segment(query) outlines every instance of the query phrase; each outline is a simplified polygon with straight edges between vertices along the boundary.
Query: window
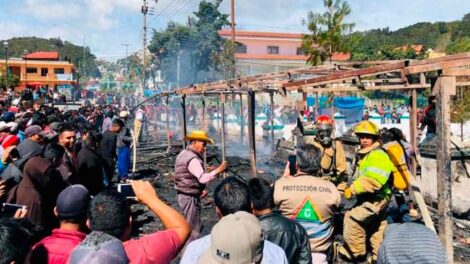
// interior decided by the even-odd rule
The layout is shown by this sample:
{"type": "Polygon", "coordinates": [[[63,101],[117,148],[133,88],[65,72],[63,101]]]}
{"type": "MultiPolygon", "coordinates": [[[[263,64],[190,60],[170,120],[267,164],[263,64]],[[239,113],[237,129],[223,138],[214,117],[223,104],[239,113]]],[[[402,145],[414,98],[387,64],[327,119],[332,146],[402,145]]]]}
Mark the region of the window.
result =
{"type": "Polygon", "coordinates": [[[55,68],[54,71],[55,74],[64,74],[64,68],[55,68]]]}
{"type": "Polygon", "coordinates": [[[48,68],[41,68],[41,76],[47,76],[48,74],[48,68]]]}
{"type": "Polygon", "coordinates": [[[270,54],[279,54],[279,47],[277,46],[268,46],[267,49],[267,53],[270,54]]]}
{"type": "Polygon", "coordinates": [[[36,74],[37,72],[37,68],[33,67],[27,67],[26,72],[29,74],[36,74]]]}
{"type": "Polygon", "coordinates": [[[296,54],[299,55],[305,55],[303,48],[299,47],[298,49],[297,47],[297,51],[296,54]]]}
{"type": "Polygon", "coordinates": [[[238,42],[235,49],[235,53],[242,54],[246,54],[247,52],[247,46],[243,44],[239,43],[238,42]]]}

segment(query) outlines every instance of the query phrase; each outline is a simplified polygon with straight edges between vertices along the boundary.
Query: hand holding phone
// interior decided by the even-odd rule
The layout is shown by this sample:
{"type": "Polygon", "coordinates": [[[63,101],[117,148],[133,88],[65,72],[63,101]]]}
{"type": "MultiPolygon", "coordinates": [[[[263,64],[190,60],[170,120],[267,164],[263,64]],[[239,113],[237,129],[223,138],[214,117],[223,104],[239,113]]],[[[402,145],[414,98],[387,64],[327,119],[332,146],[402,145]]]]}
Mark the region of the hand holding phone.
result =
{"type": "Polygon", "coordinates": [[[118,184],[117,187],[117,191],[124,195],[126,198],[130,198],[134,199],[135,198],[135,194],[133,189],[131,185],[132,184],[118,184]]]}
{"type": "Polygon", "coordinates": [[[18,210],[19,209],[23,210],[23,211],[27,209],[27,206],[17,204],[3,203],[2,207],[1,216],[4,217],[11,217],[15,216],[18,210]]]}
{"type": "Polygon", "coordinates": [[[289,165],[289,169],[290,175],[295,175],[297,172],[297,168],[296,155],[289,155],[288,157],[289,165]]]}

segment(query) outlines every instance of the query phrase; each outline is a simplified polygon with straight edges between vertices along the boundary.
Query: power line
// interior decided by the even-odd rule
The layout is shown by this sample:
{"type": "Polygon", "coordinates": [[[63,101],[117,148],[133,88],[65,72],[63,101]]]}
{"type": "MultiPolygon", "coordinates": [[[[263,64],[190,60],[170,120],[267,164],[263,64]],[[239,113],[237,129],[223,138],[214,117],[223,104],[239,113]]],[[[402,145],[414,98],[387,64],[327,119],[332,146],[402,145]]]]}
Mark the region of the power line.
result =
{"type": "Polygon", "coordinates": [[[155,16],[149,24],[150,24],[156,20],[167,10],[172,6],[176,5],[179,2],[184,0],[176,0],[171,2],[163,9],[157,14],[155,16]]]}
{"type": "MultiPolygon", "coordinates": [[[[193,0],[184,0],[181,3],[170,16],[170,14],[161,17],[162,20],[160,21],[162,24],[166,24],[179,12],[185,7],[193,0]]],[[[156,17],[155,20],[156,23],[157,21],[160,17],[156,17]]]]}

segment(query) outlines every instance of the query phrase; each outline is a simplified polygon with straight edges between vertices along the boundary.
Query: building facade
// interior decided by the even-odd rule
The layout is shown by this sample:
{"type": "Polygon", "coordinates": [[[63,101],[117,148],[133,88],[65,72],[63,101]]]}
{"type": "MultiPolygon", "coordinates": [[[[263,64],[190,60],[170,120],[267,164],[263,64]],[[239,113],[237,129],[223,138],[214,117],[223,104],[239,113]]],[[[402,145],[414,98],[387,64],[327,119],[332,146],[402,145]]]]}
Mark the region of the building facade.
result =
{"type": "Polygon", "coordinates": [[[69,88],[75,85],[74,75],[75,71],[75,68],[73,64],[67,61],[60,61],[58,52],[35,52],[26,55],[21,58],[9,58],[7,62],[5,59],[0,60],[0,71],[2,75],[6,73],[6,63],[8,63],[9,74],[13,74],[19,77],[20,83],[18,87],[11,87],[22,91],[26,86],[31,87],[48,86],[56,89],[65,88],[69,88]]]}
{"type": "MultiPolygon", "coordinates": [[[[235,40],[237,44],[235,57],[237,74],[244,76],[255,75],[281,71],[296,68],[307,67],[306,61],[308,57],[303,52],[301,48],[303,34],[291,33],[263,32],[247,31],[235,31],[235,40]]],[[[349,60],[350,54],[335,54],[332,59],[334,61],[342,61],[349,60]]],[[[224,38],[231,39],[232,35],[232,30],[220,30],[219,35],[224,38]]]]}

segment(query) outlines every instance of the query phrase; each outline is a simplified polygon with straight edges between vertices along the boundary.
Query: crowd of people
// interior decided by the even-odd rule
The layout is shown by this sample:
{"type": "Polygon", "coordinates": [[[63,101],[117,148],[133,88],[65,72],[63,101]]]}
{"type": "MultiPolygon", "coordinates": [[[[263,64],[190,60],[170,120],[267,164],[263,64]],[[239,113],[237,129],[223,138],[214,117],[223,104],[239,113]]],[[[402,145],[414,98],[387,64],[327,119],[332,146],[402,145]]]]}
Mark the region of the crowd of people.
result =
{"type": "MultiPolygon", "coordinates": [[[[130,131],[129,109],[115,105],[88,105],[72,111],[61,111],[38,100],[23,100],[12,105],[12,100],[0,101],[1,120],[0,125],[0,199],[2,206],[0,225],[0,263],[169,263],[180,256],[182,263],[333,263],[340,258],[347,263],[446,263],[443,249],[434,233],[422,225],[410,221],[406,189],[412,151],[399,130],[380,131],[377,125],[369,121],[360,122],[354,130],[360,145],[350,176],[341,140],[332,138],[333,120],[326,116],[319,116],[315,122],[317,133],[300,144],[286,162],[284,173],[273,182],[260,178],[245,179],[237,176],[231,176],[219,179],[230,166],[225,160],[217,167],[209,169],[204,168],[204,155],[207,145],[215,143],[205,131],[194,130],[183,139],[190,144],[177,155],[172,177],[177,195],[178,208],[173,208],[161,199],[153,186],[147,181],[129,179],[130,149],[138,136],[130,131]],[[120,183],[130,184],[133,199],[144,205],[160,219],[165,229],[131,239],[132,221],[129,197],[114,188],[120,183]],[[201,219],[201,199],[210,194],[208,186],[211,182],[217,182],[212,193],[218,220],[208,235],[201,237],[201,231],[205,223],[201,219]],[[390,217],[391,200],[400,208],[399,217],[390,217]],[[344,201],[354,204],[340,217],[344,201]],[[343,243],[334,242],[337,234],[342,234],[343,243]],[[403,179],[402,185],[396,183],[397,179],[403,179]]],[[[135,112],[134,126],[142,126],[146,119],[144,107],[135,112]]]]}

